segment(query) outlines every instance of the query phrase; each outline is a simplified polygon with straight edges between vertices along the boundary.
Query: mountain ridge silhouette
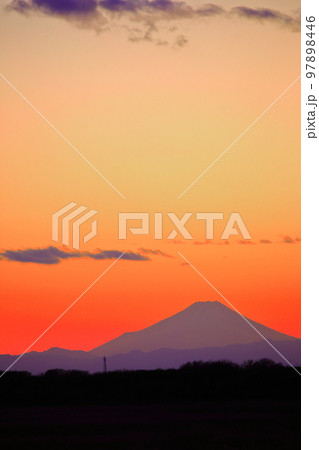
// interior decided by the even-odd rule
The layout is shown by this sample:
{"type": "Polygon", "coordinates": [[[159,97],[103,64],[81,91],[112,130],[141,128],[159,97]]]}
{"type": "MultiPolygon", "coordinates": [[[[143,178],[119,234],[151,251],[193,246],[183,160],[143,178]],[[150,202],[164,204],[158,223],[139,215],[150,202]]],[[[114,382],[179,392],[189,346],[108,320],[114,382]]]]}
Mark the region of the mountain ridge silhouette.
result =
{"type": "MultiPolygon", "coordinates": [[[[180,350],[241,344],[247,344],[255,342],[259,342],[263,339],[238,313],[219,301],[198,301],[175,314],[141,330],[126,333],[91,350],[92,354],[108,356],[117,353],[126,353],[133,350],[139,350],[147,352],[164,348],[169,348],[180,350]]],[[[293,340],[297,338],[279,332],[250,319],[246,318],[252,326],[258,330],[267,340],[279,341],[284,340],[293,340]]]]}
{"type": "MultiPolygon", "coordinates": [[[[81,350],[72,350],[54,347],[42,352],[32,351],[26,354],[14,365],[13,370],[25,370],[34,373],[41,373],[51,369],[80,370],[95,372],[103,370],[103,357],[107,357],[108,370],[145,370],[175,368],[190,361],[209,361],[226,360],[241,363],[248,359],[257,360],[264,358],[269,358],[276,362],[285,363],[275,351],[239,314],[220,302],[200,301],[192,304],[175,314],[139,331],[125,333],[118,337],[103,344],[88,352],[81,350]]],[[[251,320],[247,319],[260,333],[294,365],[300,365],[301,344],[300,339],[284,334],[251,320]]],[[[16,359],[18,355],[0,355],[0,370],[4,370],[16,359]]]]}

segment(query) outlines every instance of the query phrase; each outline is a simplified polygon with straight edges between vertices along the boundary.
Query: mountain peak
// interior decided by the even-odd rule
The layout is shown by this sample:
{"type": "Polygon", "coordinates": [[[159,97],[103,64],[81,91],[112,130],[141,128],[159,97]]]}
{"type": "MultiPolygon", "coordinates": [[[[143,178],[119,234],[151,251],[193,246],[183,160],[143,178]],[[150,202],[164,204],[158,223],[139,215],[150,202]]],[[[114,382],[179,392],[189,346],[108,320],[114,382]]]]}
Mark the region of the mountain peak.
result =
{"type": "Polygon", "coordinates": [[[212,306],[216,306],[220,305],[225,306],[227,306],[223,304],[223,303],[216,300],[212,301],[197,301],[190,305],[191,306],[205,306],[203,305],[212,306]]]}
{"type": "Polygon", "coordinates": [[[230,307],[219,301],[215,300],[213,301],[197,301],[193,303],[178,313],[179,314],[185,313],[188,311],[194,312],[196,311],[204,313],[204,311],[208,311],[212,312],[217,311],[233,311],[230,307]]]}
{"type": "MultiPolygon", "coordinates": [[[[164,348],[169,348],[178,350],[211,347],[222,347],[237,344],[248,344],[264,340],[240,315],[231,308],[218,301],[197,301],[179,312],[150,326],[139,331],[124,334],[92,350],[94,354],[106,356],[118,353],[126,353],[133,350],[148,352],[164,348]]],[[[250,324],[269,340],[290,340],[295,338],[278,332],[249,319],[250,324]]]]}

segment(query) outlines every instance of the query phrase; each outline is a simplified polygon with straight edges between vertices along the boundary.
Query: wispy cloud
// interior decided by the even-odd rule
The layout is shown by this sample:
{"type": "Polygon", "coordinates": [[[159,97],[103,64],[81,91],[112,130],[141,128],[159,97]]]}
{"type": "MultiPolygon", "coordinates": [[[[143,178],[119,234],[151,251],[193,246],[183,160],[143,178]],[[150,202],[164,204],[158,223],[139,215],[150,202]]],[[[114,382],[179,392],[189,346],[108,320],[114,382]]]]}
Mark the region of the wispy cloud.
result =
{"type": "MultiPolygon", "coordinates": [[[[1,259],[24,263],[31,263],[49,265],[54,265],[59,263],[64,260],[70,259],[89,258],[96,260],[107,260],[116,259],[124,252],[116,250],[99,250],[96,252],[82,252],[66,250],[51,246],[44,248],[33,248],[14,250],[5,250],[0,253],[1,259]]],[[[121,259],[133,261],[142,261],[149,260],[149,257],[129,251],[124,254],[121,259]]]]}
{"type": "Polygon", "coordinates": [[[296,240],[289,236],[285,236],[283,239],[283,242],[285,243],[292,244],[290,243],[295,243],[296,241],[296,240]]]}
{"type": "Polygon", "coordinates": [[[234,239],[230,241],[228,240],[209,240],[199,241],[195,240],[189,241],[171,241],[169,242],[181,245],[183,244],[185,245],[189,244],[190,245],[200,246],[211,245],[228,245],[233,244],[248,245],[269,244],[298,243],[301,241],[300,238],[293,238],[289,236],[285,236],[280,238],[281,240],[274,241],[267,239],[261,239],[255,242],[251,240],[247,240],[241,239],[243,240],[234,239]]]}
{"type": "Polygon", "coordinates": [[[137,250],[141,253],[148,254],[157,255],[169,258],[174,258],[176,257],[169,254],[165,253],[158,249],[152,249],[142,248],[144,247],[140,248],[137,250]]]}
{"type": "Polygon", "coordinates": [[[99,32],[104,31],[116,26],[125,29],[131,42],[151,42],[160,46],[171,45],[176,48],[185,46],[188,41],[187,37],[179,33],[178,26],[179,21],[184,20],[190,21],[194,20],[207,19],[220,16],[227,18],[245,18],[262,22],[271,22],[288,28],[293,31],[298,31],[300,27],[300,13],[290,15],[279,11],[265,8],[252,8],[244,6],[238,6],[227,11],[221,6],[210,3],[195,7],[183,1],[167,0],[12,0],[5,8],[9,11],[14,11],[28,16],[35,15],[49,16],[66,20],[81,28],[93,29],[99,32]],[[161,31],[165,32],[165,37],[158,35],[161,31]],[[126,19],[124,24],[122,18],[126,19]]]}
{"type": "MultiPolygon", "coordinates": [[[[5,9],[18,12],[27,16],[33,14],[45,15],[63,19],[73,23],[82,28],[92,28],[99,32],[108,29],[116,24],[119,25],[119,19],[127,18],[129,22],[134,23],[134,28],[124,26],[129,32],[129,40],[136,42],[143,40],[146,41],[153,41],[159,45],[163,45],[165,41],[153,38],[153,34],[157,29],[156,25],[160,22],[165,23],[182,19],[191,19],[203,17],[210,17],[216,15],[225,13],[224,9],[220,6],[212,4],[206,4],[198,8],[194,8],[182,1],[168,0],[12,0],[5,9]],[[145,25],[142,30],[135,25],[139,23],[145,25]]],[[[188,41],[184,36],[178,35],[175,42],[176,46],[183,46],[188,41]]]]}
{"type": "Polygon", "coordinates": [[[277,10],[270,9],[266,8],[254,8],[243,6],[233,7],[230,14],[236,15],[240,17],[258,21],[263,22],[273,22],[282,26],[288,27],[292,31],[300,31],[300,14],[299,12],[294,15],[289,15],[284,13],[277,10]]]}

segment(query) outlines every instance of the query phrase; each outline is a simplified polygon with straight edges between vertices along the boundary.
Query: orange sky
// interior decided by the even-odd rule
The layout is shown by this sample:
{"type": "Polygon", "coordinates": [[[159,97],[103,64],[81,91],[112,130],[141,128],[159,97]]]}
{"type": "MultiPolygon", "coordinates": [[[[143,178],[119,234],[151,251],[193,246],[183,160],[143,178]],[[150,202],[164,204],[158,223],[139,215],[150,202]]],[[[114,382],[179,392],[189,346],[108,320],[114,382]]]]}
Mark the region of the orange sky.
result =
{"type": "MultiPolygon", "coordinates": [[[[150,261],[119,261],[33,349],[42,350],[55,346],[88,350],[124,332],[139,329],[177,312],[198,300],[222,300],[190,267],[183,265],[178,251],[191,261],[226,298],[247,317],[288,334],[300,337],[300,242],[300,160],[300,84],[295,85],[180,201],[177,196],[210,164],[296,79],[300,72],[300,34],[276,23],[266,23],[255,20],[222,17],[171,22],[188,41],[184,47],[156,45],[152,42],[130,42],[124,28],[115,26],[99,34],[89,29],[82,29],[62,19],[0,11],[1,73],[125,195],[125,201],[115,192],[4,81],[0,79],[2,140],[1,173],[2,195],[1,250],[62,246],[51,241],[51,214],[72,201],[98,211],[98,235],[80,249],[91,252],[96,249],[137,251],[141,247],[161,250],[174,257],[150,256],[150,261]],[[131,236],[124,242],[117,238],[117,214],[126,211],[174,212],[180,216],[186,212],[223,212],[228,219],[230,212],[240,212],[256,245],[239,245],[240,237],[232,237],[228,246],[219,239],[227,220],[216,224],[216,237],[210,245],[195,245],[192,241],[175,244],[143,236],[131,236]],[[260,243],[261,239],[270,240],[269,244],[260,243]],[[284,242],[288,235],[294,242],[284,242]]],[[[21,353],[71,303],[83,292],[112,261],[80,259],[49,265],[1,261],[0,353],[21,353]]],[[[257,1],[245,5],[277,9],[287,14],[300,6],[291,2],[257,1]]],[[[195,240],[204,241],[204,223],[190,219],[189,228],[195,240]]],[[[165,236],[170,232],[170,224],[165,220],[165,236]]],[[[239,4],[228,1],[223,5],[229,8],[239,4]]]]}

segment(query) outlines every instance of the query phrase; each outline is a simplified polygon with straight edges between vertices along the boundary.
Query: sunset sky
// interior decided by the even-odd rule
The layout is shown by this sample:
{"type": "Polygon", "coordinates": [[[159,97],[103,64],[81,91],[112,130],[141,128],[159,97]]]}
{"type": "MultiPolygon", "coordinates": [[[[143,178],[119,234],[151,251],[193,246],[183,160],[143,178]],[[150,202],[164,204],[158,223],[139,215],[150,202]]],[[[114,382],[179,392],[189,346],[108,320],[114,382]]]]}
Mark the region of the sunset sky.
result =
{"type": "MultiPolygon", "coordinates": [[[[95,0],[67,1],[46,0],[0,1],[0,71],[125,197],[119,195],[0,77],[1,146],[1,255],[0,353],[21,354],[114,260],[110,259],[70,258],[50,264],[13,261],[6,252],[55,246],[67,253],[73,250],[51,240],[51,215],[72,201],[98,211],[98,235],[81,247],[81,251],[95,253],[99,250],[129,251],[144,256],[139,260],[119,260],[32,349],[43,350],[53,347],[89,350],[125,332],[141,329],[175,313],[197,301],[222,300],[177,253],[181,253],[245,316],[284,333],[300,337],[300,88],[299,81],[180,200],[179,195],[300,75],[300,35],[298,31],[299,2],[266,0],[224,1],[209,6],[199,0],[181,3],[168,0],[142,1],[106,0],[97,6],[95,0]],[[186,241],[179,235],[176,242],[129,234],[127,241],[118,240],[118,212],[151,212],[174,212],[181,217],[186,212],[194,212],[187,225],[195,240],[186,241]],[[220,238],[231,212],[239,212],[253,239],[243,244],[241,236],[231,236],[227,245],[220,238]],[[195,220],[195,212],[223,212],[226,219],[216,222],[214,241],[205,243],[204,222],[195,220]]],[[[163,227],[165,239],[173,227],[166,217],[163,227]]],[[[83,235],[89,231],[89,223],[82,228],[83,235]]]]}

